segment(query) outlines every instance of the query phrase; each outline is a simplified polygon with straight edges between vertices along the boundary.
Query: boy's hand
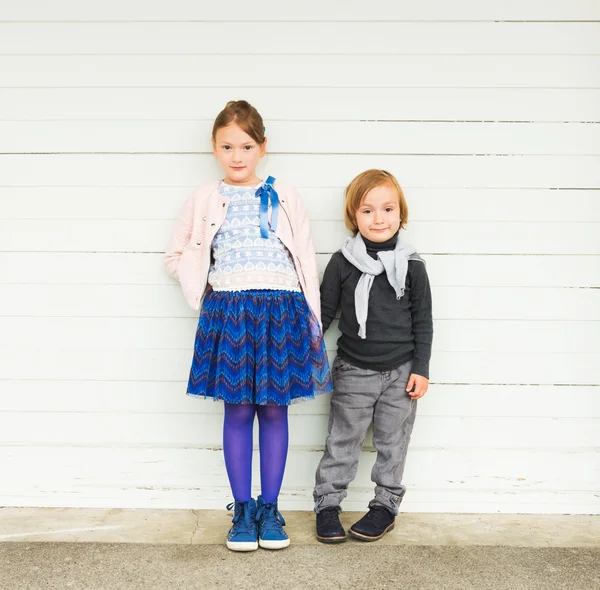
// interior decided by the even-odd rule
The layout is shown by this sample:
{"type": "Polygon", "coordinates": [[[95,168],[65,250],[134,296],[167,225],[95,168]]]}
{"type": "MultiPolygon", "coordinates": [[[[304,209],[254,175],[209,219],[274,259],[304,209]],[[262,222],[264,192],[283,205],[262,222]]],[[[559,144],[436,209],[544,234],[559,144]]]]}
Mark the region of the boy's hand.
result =
{"type": "Polygon", "coordinates": [[[428,379],[422,376],[413,373],[410,376],[406,389],[409,395],[412,399],[416,400],[424,396],[428,389],[428,379]]]}

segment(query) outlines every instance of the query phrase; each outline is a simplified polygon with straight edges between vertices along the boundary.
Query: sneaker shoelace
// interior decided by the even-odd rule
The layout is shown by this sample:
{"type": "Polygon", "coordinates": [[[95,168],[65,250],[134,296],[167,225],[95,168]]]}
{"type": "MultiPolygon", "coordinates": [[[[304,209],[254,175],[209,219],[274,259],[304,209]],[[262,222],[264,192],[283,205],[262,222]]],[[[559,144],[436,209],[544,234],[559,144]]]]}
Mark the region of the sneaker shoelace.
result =
{"type": "Polygon", "coordinates": [[[282,526],[285,526],[285,520],[274,504],[263,504],[258,510],[256,516],[256,522],[259,522],[262,526],[264,530],[275,530],[278,532],[283,532],[282,526]]]}
{"type": "Polygon", "coordinates": [[[233,502],[226,506],[226,510],[231,510],[235,507],[234,516],[232,520],[233,526],[232,534],[234,535],[240,533],[246,533],[251,531],[253,527],[252,519],[251,518],[248,503],[237,503],[233,502]]]}

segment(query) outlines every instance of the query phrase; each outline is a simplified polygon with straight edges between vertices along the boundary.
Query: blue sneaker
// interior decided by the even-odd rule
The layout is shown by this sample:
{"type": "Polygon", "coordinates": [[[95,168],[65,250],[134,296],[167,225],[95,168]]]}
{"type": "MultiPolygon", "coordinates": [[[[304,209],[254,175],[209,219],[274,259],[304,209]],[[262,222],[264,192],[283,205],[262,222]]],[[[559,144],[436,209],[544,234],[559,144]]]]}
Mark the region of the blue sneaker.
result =
{"type": "Polygon", "coordinates": [[[235,502],[228,505],[227,510],[234,509],[233,525],[229,531],[227,537],[227,546],[229,550],[244,552],[258,550],[258,535],[256,523],[256,503],[254,499],[251,499],[247,502],[235,502]]]}
{"type": "Polygon", "coordinates": [[[278,509],[277,502],[267,504],[260,495],[257,502],[257,508],[256,521],[258,522],[259,540],[260,547],[268,549],[281,549],[289,546],[291,541],[283,529],[286,523],[278,509]]]}

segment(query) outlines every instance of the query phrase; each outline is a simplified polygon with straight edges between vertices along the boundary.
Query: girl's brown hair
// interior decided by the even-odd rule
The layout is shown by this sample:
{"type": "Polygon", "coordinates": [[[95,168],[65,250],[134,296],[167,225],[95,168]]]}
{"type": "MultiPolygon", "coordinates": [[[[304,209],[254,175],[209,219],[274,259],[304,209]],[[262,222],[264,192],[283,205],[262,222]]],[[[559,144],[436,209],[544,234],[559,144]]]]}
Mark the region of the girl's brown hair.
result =
{"type": "Polygon", "coordinates": [[[245,100],[239,100],[237,101],[229,101],[221,112],[217,116],[213,124],[212,135],[213,140],[216,140],[216,134],[218,130],[231,124],[235,123],[260,146],[265,142],[265,130],[263,120],[261,116],[256,109],[245,100]]]}
{"type": "Polygon", "coordinates": [[[408,208],[403,191],[396,178],[390,173],[384,170],[374,169],[369,169],[356,176],[345,189],[345,225],[355,236],[358,232],[358,227],[356,221],[356,212],[367,193],[374,188],[387,185],[397,190],[400,210],[400,230],[408,223],[408,208]]]}

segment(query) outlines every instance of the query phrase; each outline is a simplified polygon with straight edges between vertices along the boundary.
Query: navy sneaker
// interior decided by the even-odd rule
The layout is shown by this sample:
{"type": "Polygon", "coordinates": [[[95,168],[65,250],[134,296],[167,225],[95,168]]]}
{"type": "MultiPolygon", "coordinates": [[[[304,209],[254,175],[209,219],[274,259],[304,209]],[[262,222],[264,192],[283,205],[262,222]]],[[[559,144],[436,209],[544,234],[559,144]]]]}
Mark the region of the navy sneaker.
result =
{"type": "Polygon", "coordinates": [[[354,537],[363,541],[376,541],[382,538],[388,532],[394,529],[395,517],[389,510],[382,506],[378,505],[373,505],[369,510],[365,516],[351,526],[349,533],[354,537]]]}
{"type": "Polygon", "coordinates": [[[247,502],[235,502],[228,505],[227,510],[234,509],[233,525],[229,531],[227,537],[227,546],[229,550],[244,552],[258,550],[258,533],[256,523],[256,503],[254,499],[251,499],[247,502]]]}
{"type": "Polygon", "coordinates": [[[258,524],[258,534],[260,547],[267,549],[281,549],[289,546],[291,541],[283,529],[286,523],[278,509],[277,502],[267,504],[260,495],[257,501],[257,509],[256,520],[258,524]]]}

